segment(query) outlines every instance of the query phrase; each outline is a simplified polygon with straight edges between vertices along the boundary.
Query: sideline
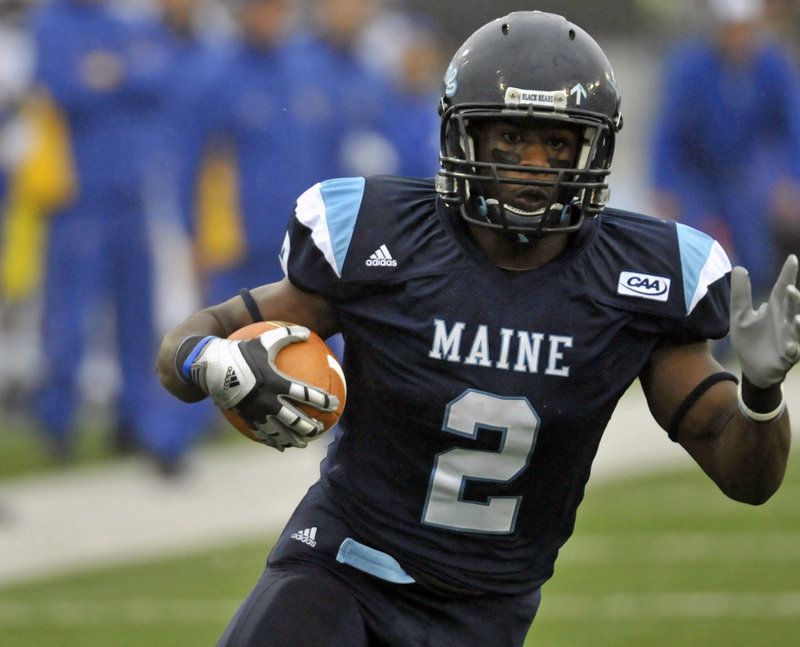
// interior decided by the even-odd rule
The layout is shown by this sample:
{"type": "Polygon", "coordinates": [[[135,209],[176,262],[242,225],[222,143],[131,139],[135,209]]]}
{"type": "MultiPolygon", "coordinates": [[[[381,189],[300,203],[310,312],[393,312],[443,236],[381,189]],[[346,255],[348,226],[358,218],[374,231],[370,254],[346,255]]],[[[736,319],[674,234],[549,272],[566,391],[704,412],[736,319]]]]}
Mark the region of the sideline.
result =
{"type": "MultiPolygon", "coordinates": [[[[0,586],[114,564],[135,562],[261,538],[280,529],[308,487],[315,481],[324,452],[323,442],[313,443],[306,450],[278,453],[244,440],[224,448],[201,448],[191,456],[189,473],[173,482],[158,477],[147,462],[135,459],[44,476],[20,478],[0,483],[0,586]]],[[[600,446],[589,488],[599,481],[694,463],[678,445],[670,442],[651,417],[637,382],[622,398],[600,446]]],[[[788,402],[800,402],[800,371],[793,372],[784,384],[788,402]]]]}

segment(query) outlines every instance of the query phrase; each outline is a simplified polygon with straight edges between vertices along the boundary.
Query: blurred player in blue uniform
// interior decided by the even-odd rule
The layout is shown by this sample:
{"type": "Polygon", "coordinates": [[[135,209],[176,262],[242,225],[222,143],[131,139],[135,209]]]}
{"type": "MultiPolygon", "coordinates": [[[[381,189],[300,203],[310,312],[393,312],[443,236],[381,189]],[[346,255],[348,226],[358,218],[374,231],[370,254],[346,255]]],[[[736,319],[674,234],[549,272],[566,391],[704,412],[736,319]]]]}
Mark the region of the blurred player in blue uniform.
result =
{"type": "Polygon", "coordinates": [[[171,63],[151,21],[132,15],[121,16],[100,0],[54,0],[34,9],[30,20],[37,53],[36,82],[47,91],[66,118],[78,186],[76,199],[51,216],[47,253],[43,308],[42,350],[46,365],[43,388],[36,405],[54,451],[63,457],[73,450],[72,426],[80,403],[79,369],[88,349],[101,344],[108,333],[115,334],[120,383],[115,410],[116,442],[120,451],[135,447],[149,435],[162,436],[170,432],[158,426],[172,424],[172,418],[160,415],[158,388],[145,350],[155,346],[152,256],[143,200],[143,177],[152,146],[157,111],[171,63]],[[113,314],[111,326],[107,326],[105,305],[113,314]]]}
{"type": "Polygon", "coordinates": [[[659,95],[660,106],[655,123],[652,173],[661,215],[691,225],[717,238],[732,259],[749,268],[755,294],[766,295],[780,261],[773,220],[793,221],[796,232],[800,215],[796,205],[781,199],[781,194],[800,192],[800,120],[798,116],[798,77],[791,57],[767,31],[763,20],[764,0],[708,0],[714,33],[706,38],[694,38],[678,45],[666,62],[659,95]]]}
{"type": "MultiPolygon", "coordinates": [[[[194,207],[198,188],[198,171],[202,158],[202,148],[192,116],[201,109],[204,94],[213,82],[226,56],[228,37],[224,30],[212,27],[204,16],[205,3],[201,0],[158,0],[156,19],[147,21],[151,39],[165,62],[155,109],[140,137],[148,137],[145,168],[142,178],[147,225],[153,246],[155,325],[160,332],[169,329],[197,307],[200,302],[195,260],[192,254],[193,225],[189,215],[194,207]],[[181,290],[174,283],[182,278],[181,290]]],[[[160,467],[168,472],[180,470],[196,441],[219,418],[212,406],[200,407],[191,412],[176,410],[174,403],[153,399],[158,418],[140,430],[139,443],[158,460],[160,467]]]]}
{"type": "Polygon", "coordinates": [[[308,154],[313,147],[308,113],[317,110],[311,99],[303,94],[303,82],[309,75],[294,47],[294,37],[291,27],[292,8],[288,0],[236,0],[232,5],[240,36],[214,75],[192,113],[198,143],[208,151],[230,156],[235,170],[237,209],[243,247],[237,259],[228,265],[214,269],[208,278],[207,302],[216,302],[241,289],[259,284],[267,277],[278,278],[283,274],[278,259],[286,220],[298,193],[322,177],[314,169],[314,156],[308,154]]]}
{"type": "Polygon", "coordinates": [[[197,189],[197,169],[200,163],[202,144],[192,116],[202,109],[204,97],[217,78],[228,53],[228,36],[220,29],[213,29],[204,25],[202,18],[203,0],[159,0],[160,19],[155,25],[154,39],[158,40],[170,63],[162,85],[164,91],[159,101],[155,127],[150,129],[154,139],[146,177],[148,192],[154,202],[171,217],[182,220],[187,229],[191,229],[190,216],[197,189]]]}
{"type": "Polygon", "coordinates": [[[319,180],[346,175],[390,172],[395,167],[397,154],[385,134],[389,118],[384,110],[391,92],[388,69],[379,74],[364,64],[357,46],[362,34],[376,14],[378,3],[374,0],[316,0],[307,5],[307,20],[302,21],[295,44],[295,55],[306,64],[304,74],[296,81],[303,91],[304,104],[301,111],[309,116],[309,123],[313,129],[315,155],[313,160],[319,180]]]}
{"type": "Polygon", "coordinates": [[[358,48],[365,65],[377,74],[388,75],[391,80],[391,100],[382,104],[380,130],[394,150],[385,156],[384,162],[393,174],[420,177],[434,176],[438,172],[439,122],[435,108],[438,98],[442,72],[446,64],[442,33],[434,23],[422,16],[401,11],[383,13],[366,27],[358,48]]]}
{"type": "Polygon", "coordinates": [[[746,270],[732,267],[716,241],[688,226],[605,207],[608,173],[621,120],[619,94],[606,55],[586,32],[558,15],[520,11],[488,23],[469,37],[455,54],[444,79],[442,97],[442,170],[436,180],[381,176],[332,179],[314,186],[299,197],[281,254],[287,277],[191,316],[165,337],[158,360],[163,384],[185,402],[209,397],[243,415],[267,445],[304,447],[320,426],[294,406],[300,401],[331,409],[331,396],[276,372],[272,361],[279,348],[305,337],[306,326],[326,336],[341,330],[345,339],[344,369],[348,384],[348,404],[321,468],[321,477],[297,508],[269,558],[264,574],[219,641],[220,646],[263,645],[522,645],[561,546],[569,538],[601,435],[620,397],[638,377],[656,421],[685,448],[729,497],[761,504],[780,486],[791,438],[780,383],[798,357],[800,295],[793,285],[798,259],[789,258],[767,307],[753,313],[746,270]],[[707,342],[729,331],[744,368],[739,397],[736,378],[712,359],[707,342]],[[222,337],[257,318],[285,320],[300,324],[237,343],[222,337]]]}

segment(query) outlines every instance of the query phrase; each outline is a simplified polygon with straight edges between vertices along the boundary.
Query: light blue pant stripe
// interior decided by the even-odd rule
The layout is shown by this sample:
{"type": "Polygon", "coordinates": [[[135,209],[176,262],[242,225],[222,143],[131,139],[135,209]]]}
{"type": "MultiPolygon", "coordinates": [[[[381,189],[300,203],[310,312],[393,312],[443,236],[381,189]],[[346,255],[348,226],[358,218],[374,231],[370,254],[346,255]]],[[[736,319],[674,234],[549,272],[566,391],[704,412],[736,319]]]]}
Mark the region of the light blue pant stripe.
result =
{"type": "Polygon", "coordinates": [[[414,579],[404,571],[402,567],[394,558],[387,554],[360,543],[348,537],[341,544],[336,558],[338,562],[349,565],[357,569],[389,582],[403,584],[415,583],[414,579]]]}

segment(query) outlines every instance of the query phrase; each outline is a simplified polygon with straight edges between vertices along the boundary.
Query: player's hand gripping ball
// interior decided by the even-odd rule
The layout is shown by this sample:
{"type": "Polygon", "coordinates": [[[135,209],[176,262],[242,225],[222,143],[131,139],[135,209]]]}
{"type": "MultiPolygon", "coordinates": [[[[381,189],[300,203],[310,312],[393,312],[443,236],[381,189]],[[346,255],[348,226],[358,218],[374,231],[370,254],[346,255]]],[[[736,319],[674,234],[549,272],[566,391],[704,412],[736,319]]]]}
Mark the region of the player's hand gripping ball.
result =
{"type": "MultiPolygon", "coordinates": [[[[322,422],[324,426],[321,432],[307,439],[317,438],[332,428],[338,421],[344,409],[346,397],[346,381],[341,367],[334,354],[321,337],[311,331],[308,340],[291,343],[280,350],[275,359],[276,368],[290,377],[317,387],[338,397],[339,406],[336,411],[324,412],[305,404],[298,404],[298,408],[311,417],[322,422]]],[[[237,340],[251,339],[269,330],[292,325],[287,322],[267,321],[250,324],[229,335],[228,339],[237,340]]],[[[250,439],[261,442],[255,435],[245,420],[232,410],[220,407],[224,416],[237,430],[250,439]]]]}

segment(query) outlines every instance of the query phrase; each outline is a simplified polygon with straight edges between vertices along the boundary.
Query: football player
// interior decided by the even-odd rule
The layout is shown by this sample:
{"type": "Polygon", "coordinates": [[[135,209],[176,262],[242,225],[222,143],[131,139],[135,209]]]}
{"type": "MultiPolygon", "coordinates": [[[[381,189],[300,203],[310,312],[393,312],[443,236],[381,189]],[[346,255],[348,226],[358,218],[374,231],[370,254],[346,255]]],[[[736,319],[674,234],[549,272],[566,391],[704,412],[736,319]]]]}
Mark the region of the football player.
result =
{"type": "Polygon", "coordinates": [[[160,378],[174,395],[189,402],[208,396],[242,414],[267,446],[303,447],[320,425],[295,407],[298,402],[320,403],[327,396],[274,370],[274,355],[285,345],[305,338],[309,327],[324,336],[343,332],[349,401],[316,482],[296,509],[269,558],[265,572],[220,639],[221,646],[260,645],[523,645],[560,546],[569,538],[601,435],[620,397],[638,377],[655,419],[702,467],[729,497],[759,505],[780,487],[791,437],[780,382],[798,358],[800,295],[794,286],[798,259],[788,259],[768,303],[753,311],[746,270],[732,267],[717,242],[687,226],[605,207],[608,173],[621,120],[620,97],[610,65],[598,44],[582,29],[557,15],[533,11],[513,13],[479,28],[455,53],[444,80],[441,101],[441,171],[436,181],[387,176],[334,179],[312,187],[298,199],[281,254],[286,277],[195,314],[165,337],[159,358],[160,378]],[[740,380],[712,359],[707,339],[725,336],[729,328],[744,371],[740,380]],[[224,339],[233,330],[262,317],[298,323],[244,342],[224,339]]]}

